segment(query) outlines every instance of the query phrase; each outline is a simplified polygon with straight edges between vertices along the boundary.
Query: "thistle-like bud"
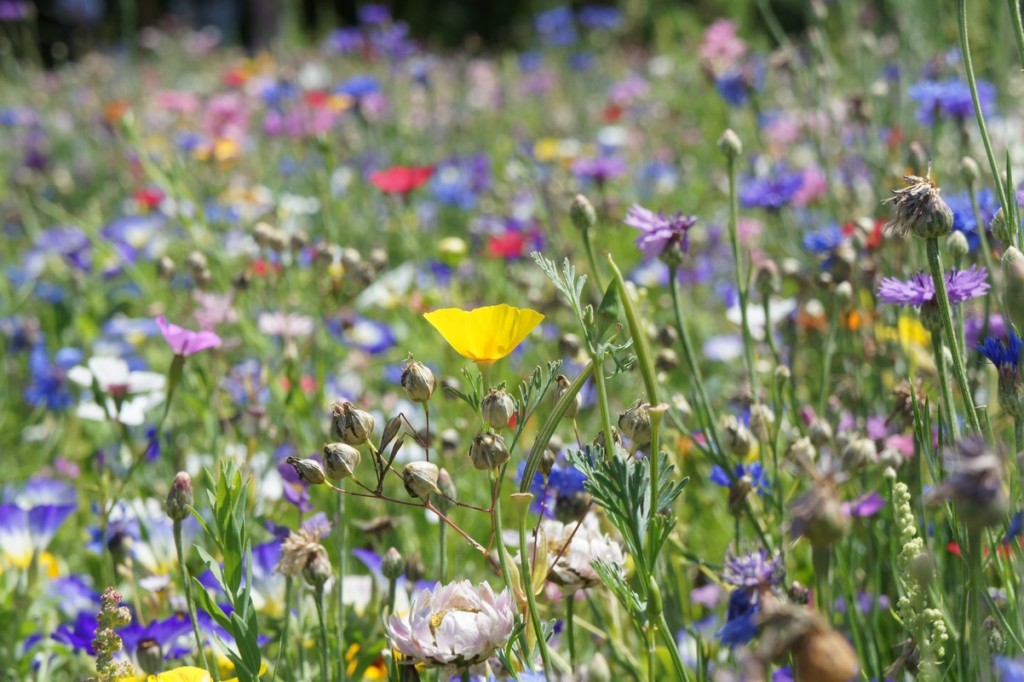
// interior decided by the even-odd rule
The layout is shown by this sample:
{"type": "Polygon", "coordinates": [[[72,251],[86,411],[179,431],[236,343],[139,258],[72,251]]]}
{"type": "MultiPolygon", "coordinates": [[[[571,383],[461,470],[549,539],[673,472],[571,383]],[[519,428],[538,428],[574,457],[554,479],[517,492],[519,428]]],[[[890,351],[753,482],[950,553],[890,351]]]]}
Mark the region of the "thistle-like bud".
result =
{"type": "Polygon", "coordinates": [[[207,258],[201,251],[192,251],[186,258],[184,262],[185,267],[189,274],[195,278],[203,271],[208,271],[209,267],[207,258]]]}
{"type": "Polygon", "coordinates": [[[441,493],[438,487],[439,469],[435,464],[424,461],[419,461],[406,464],[402,471],[403,482],[408,495],[427,501],[431,493],[441,493]]]}
{"type": "Polygon", "coordinates": [[[964,258],[969,252],[969,243],[964,233],[957,229],[949,234],[946,240],[946,249],[955,259],[964,258]]]}
{"type": "Polygon", "coordinates": [[[834,436],[832,427],[828,421],[822,418],[814,418],[808,426],[808,435],[813,445],[817,447],[821,447],[830,443],[834,436]]]}
{"type": "Polygon", "coordinates": [[[794,462],[806,464],[813,463],[817,455],[817,450],[810,437],[805,436],[797,439],[790,445],[786,452],[787,458],[794,462]]]}
{"type": "Polygon", "coordinates": [[[778,294],[781,289],[781,278],[778,266],[773,260],[766,260],[759,264],[755,272],[754,278],[755,288],[763,298],[778,294]]]}
{"type": "Polygon", "coordinates": [[[680,361],[677,353],[672,348],[660,348],[655,357],[655,369],[661,372],[671,372],[679,367],[680,361]]]}
{"type": "Polygon", "coordinates": [[[922,238],[934,238],[946,236],[951,231],[954,220],[953,212],[939,195],[940,191],[928,175],[924,177],[910,175],[903,177],[908,186],[893,191],[893,196],[886,201],[895,205],[895,214],[885,228],[888,234],[900,237],[904,237],[912,233],[922,238]]]}
{"type": "Polygon", "coordinates": [[[678,333],[674,327],[670,325],[664,325],[657,330],[655,339],[660,346],[665,347],[674,347],[678,340],[678,333]]]}
{"type": "Polygon", "coordinates": [[[372,437],[375,426],[374,417],[369,413],[355,407],[353,403],[346,401],[337,401],[331,405],[332,415],[331,433],[339,440],[348,445],[357,446],[366,442],[372,437]]]}
{"type": "MultiPolygon", "coordinates": [[[[556,378],[552,394],[554,403],[557,403],[568,391],[571,383],[566,376],[559,374],[556,378]]],[[[578,392],[569,406],[563,416],[569,419],[575,418],[583,400],[578,392]]]]}
{"type": "Polygon", "coordinates": [[[159,278],[168,281],[172,280],[176,272],[176,266],[174,262],[170,257],[165,255],[159,258],[156,263],[156,273],[159,278]]]}
{"type": "Polygon", "coordinates": [[[740,458],[746,457],[749,453],[753,442],[753,436],[748,428],[733,415],[728,415],[722,419],[722,433],[724,440],[724,446],[729,453],[740,458]]]}
{"type": "Polygon", "coordinates": [[[761,403],[753,405],[750,409],[750,430],[759,441],[768,442],[771,437],[771,430],[775,423],[775,414],[768,406],[761,403]]]}
{"type": "Polygon", "coordinates": [[[510,421],[515,413],[515,403],[506,390],[494,388],[485,395],[481,403],[481,412],[484,420],[492,429],[500,429],[508,427],[510,421]]]}
{"type": "Polygon", "coordinates": [[[327,478],[323,467],[320,463],[313,459],[295,457],[290,455],[286,460],[294,469],[299,478],[303,481],[313,485],[323,484],[327,478]]]}
{"type": "Polygon", "coordinates": [[[841,456],[845,471],[855,472],[866,468],[872,464],[876,463],[878,459],[878,452],[875,442],[869,438],[853,438],[842,448],[841,456]]]}
{"type": "Polygon", "coordinates": [[[404,573],[406,565],[404,559],[395,547],[391,547],[385,553],[382,558],[381,571],[384,577],[389,580],[396,580],[404,573]]]}
{"type": "Polygon", "coordinates": [[[401,375],[401,384],[410,401],[418,403],[426,403],[430,398],[436,387],[436,378],[430,369],[418,361],[411,361],[406,364],[401,375]]]}
{"type": "Polygon", "coordinates": [[[172,521],[179,522],[187,518],[190,513],[188,509],[193,503],[193,490],[189,473],[181,471],[175,477],[165,502],[165,512],[172,521]]]}
{"type": "Polygon", "coordinates": [[[649,411],[651,406],[647,403],[637,403],[619,416],[618,427],[623,434],[632,441],[635,447],[641,447],[651,442],[652,434],[651,423],[649,411]]]}
{"type": "Polygon", "coordinates": [[[309,553],[302,574],[307,584],[316,589],[321,589],[332,576],[332,568],[329,557],[325,548],[321,545],[317,544],[309,553]]]}
{"type": "Polygon", "coordinates": [[[993,235],[997,239],[1004,244],[1011,244],[1013,240],[1009,230],[1006,218],[1001,206],[994,214],[989,227],[993,235]]]}
{"type": "Polygon", "coordinates": [[[140,641],[136,648],[136,659],[140,667],[145,672],[151,674],[157,674],[163,670],[164,665],[162,648],[158,642],[151,638],[147,638],[140,641]]]}
{"type": "Polygon", "coordinates": [[[360,450],[341,442],[325,444],[322,449],[325,475],[332,480],[341,480],[353,476],[361,461],[361,455],[360,450]]]}
{"type": "Polygon", "coordinates": [[[506,463],[510,458],[510,454],[502,437],[497,434],[483,432],[477,434],[470,445],[469,456],[475,468],[482,470],[491,470],[496,469],[506,463]]]}
{"type": "Polygon", "coordinates": [[[590,201],[583,194],[578,194],[574,197],[569,210],[570,218],[574,226],[581,231],[589,229],[595,225],[597,221],[596,211],[590,201]]]}
{"type": "Polygon", "coordinates": [[[832,479],[825,479],[793,502],[790,508],[790,535],[795,538],[802,536],[807,538],[814,547],[829,547],[843,537],[849,528],[849,518],[843,513],[836,485],[832,479]]]}
{"type": "Polygon", "coordinates": [[[742,143],[738,135],[731,129],[726,129],[722,134],[718,140],[718,147],[721,153],[728,158],[733,159],[741,155],[743,150],[742,143]]]}
{"type": "Polygon", "coordinates": [[[931,300],[922,304],[919,311],[920,319],[922,326],[931,333],[941,332],[943,328],[943,317],[937,301],[931,300]]]}
{"type": "Polygon", "coordinates": [[[968,187],[972,185],[980,178],[980,168],[977,162],[971,156],[964,156],[959,163],[959,170],[961,178],[968,187]]]}

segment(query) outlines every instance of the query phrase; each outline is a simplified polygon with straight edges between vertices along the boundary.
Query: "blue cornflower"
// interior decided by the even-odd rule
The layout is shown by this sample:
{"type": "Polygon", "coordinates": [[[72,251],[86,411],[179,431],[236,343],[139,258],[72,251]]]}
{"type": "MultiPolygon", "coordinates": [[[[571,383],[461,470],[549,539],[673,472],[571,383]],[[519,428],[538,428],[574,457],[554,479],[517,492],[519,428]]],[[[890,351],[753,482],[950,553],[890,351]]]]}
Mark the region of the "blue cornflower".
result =
{"type": "Polygon", "coordinates": [[[67,371],[82,362],[83,354],[80,349],[67,347],[58,350],[51,362],[44,343],[41,341],[35,344],[29,356],[30,381],[24,392],[25,401],[34,407],[43,406],[51,410],[64,410],[72,404],[73,398],[68,386],[67,371]]]}
{"type": "MultiPolygon", "coordinates": [[[[953,78],[943,81],[925,80],[912,85],[908,90],[908,96],[919,104],[917,115],[918,121],[925,125],[931,125],[937,116],[961,120],[974,115],[973,103],[970,89],[967,82],[953,78]]],[[[992,83],[978,80],[977,85],[979,102],[983,113],[988,113],[994,108],[996,97],[996,88],[992,83]]]]}
{"type": "Polygon", "coordinates": [[[748,643],[757,635],[757,615],[760,609],[757,599],[756,593],[753,589],[744,587],[735,590],[731,593],[728,606],[726,623],[716,634],[722,644],[731,647],[748,643]]]}
{"type": "Polygon", "coordinates": [[[1008,544],[1023,533],[1024,533],[1024,512],[1019,511],[1012,517],[1006,534],[1002,540],[1003,544],[1008,544]]]}
{"type": "Polygon", "coordinates": [[[804,248],[811,253],[820,254],[828,253],[835,250],[843,243],[845,236],[841,227],[835,223],[805,234],[802,241],[804,248]]]}
{"type": "Polygon", "coordinates": [[[577,41],[577,34],[573,18],[572,10],[567,6],[558,6],[537,15],[534,20],[534,25],[543,43],[549,46],[571,46],[577,41]]]}
{"type": "Polygon", "coordinates": [[[612,6],[594,5],[588,5],[581,8],[578,15],[580,24],[588,28],[598,30],[606,30],[610,31],[618,29],[623,24],[623,13],[617,8],[612,6]]]}
{"type": "MultiPolygon", "coordinates": [[[[945,201],[952,211],[954,216],[953,230],[961,232],[967,237],[970,250],[974,251],[980,243],[978,225],[968,191],[945,196],[945,201]]],[[[987,230],[1000,206],[999,201],[992,189],[987,186],[979,190],[976,195],[980,217],[982,222],[981,229],[987,230]]]]}
{"type": "MultiPolygon", "coordinates": [[[[770,492],[770,481],[761,463],[755,462],[748,465],[737,464],[735,468],[735,476],[737,480],[746,480],[757,491],[758,495],[762,496],[770,492]]],[[[715,464],[709,477],[711,481],[720,486],[730,488],[732,484],[726,471],[719,466],[715,464]]]]}
{"type": "MultiPolygon", "coordinates": [[[[535,513],[539,513],[548,518],[554,518],[556,505],[559,498],[570,498],[584,491],[585,476],[575,468],[565,464],[556,464],[549,474],[546,487],[544,477],[540,472],[536,473],[530,487],[530,492],[534,498],[530,510],[535,513]]],[[[521,462],[518,468],[516,480],[521,481],[525,466],[525,462],[521,462]]]]}
{"type": "Polygon", "coordinates": [[[764,208],[770,210],[778,210],[790,203],[803,184],[803,173],[799,171],[794,172],[782,167],[776,167],[772,173],[762,177],[748,176],[743,180],[739,194],[739,200],[742,208],[764,208]]]}
{"type": "Polygon", "coordinates": [[[1022,343],[1020,338],[1011,330],[1006,342],[991,336],[985,339],[984,343],[978,344],[975,348],[999,370],[1000,374],[1005,373],[1016,375],[1019,362],[1022,343]]]}
{"type": "Polygon", "coordinates": [[[715,88],[724,101],[731,106],[736,107],[745,104],[749,96],[749,89],[747,80],[742,70],[738,69],[731,69],[715,79],[715,88]]]}
{"type": "Polygon", "coordinates": [[[1016,660],[1004,657],[998,656],[994,658],[994,665],[996,670],[1000,675],[1000,682],[1024,682],[1024,660],[1016,660]]]}
{"type": "Polygon", "coordinates": [[[342,83],[335,88],[335,94],[342,95],[346,95],[355,99],[360,99],[369,95],[376,93],[380,90],[380,84],[378,80],[372,76],[368,75],[357,75],[342,83]]]}

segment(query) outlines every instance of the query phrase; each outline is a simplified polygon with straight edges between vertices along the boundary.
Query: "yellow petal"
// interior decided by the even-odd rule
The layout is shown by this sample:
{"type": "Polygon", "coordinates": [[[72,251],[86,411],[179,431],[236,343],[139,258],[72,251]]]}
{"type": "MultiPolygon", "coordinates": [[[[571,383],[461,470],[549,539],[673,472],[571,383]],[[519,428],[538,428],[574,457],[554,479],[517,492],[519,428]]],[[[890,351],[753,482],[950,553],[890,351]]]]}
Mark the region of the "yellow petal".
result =
{"type": "Polygon", "coordinates": [[[199,668],[186,666],[177,668],[155,675],[149,676],[149,682],[212,682],[212,678],[207,671],[199,668]]]}
{"type": "Polygon", "coordinates": [[[469,311],[451,308],[437,310],[423,315],[427,320],[459,354],[475,362],[493,362],[507,356],[545,317],[532,309],[521,309],[502,304],[479,308],[469,311]]]}

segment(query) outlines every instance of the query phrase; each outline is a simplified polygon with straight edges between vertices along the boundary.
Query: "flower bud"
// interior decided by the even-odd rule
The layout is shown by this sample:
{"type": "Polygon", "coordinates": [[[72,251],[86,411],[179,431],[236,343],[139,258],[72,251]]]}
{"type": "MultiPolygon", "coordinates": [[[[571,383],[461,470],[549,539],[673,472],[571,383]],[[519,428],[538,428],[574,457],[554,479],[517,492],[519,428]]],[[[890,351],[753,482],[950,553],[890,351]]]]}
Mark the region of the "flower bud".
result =
{"type": "MultiPolygon", "coordinates": [[[[556,378],[553,390],[553,402],[556,403],[568,392],[571,383],[565,375],[559,374],[556,378]]],[[[563,416],[569,419],[574,419],[578,413],[582,400],[578,391],[573,401],[569,405],[563,416]]]]}
{"type": "Polygon", "coordinates": [[[922,238],[936,238],[946,236],[952,229],[954,218],[952,210],[939,195],[939,190],[930,177],[911,176],[905,176],[907,186],[893,191],[893,196],[888,200],[895,205],[894,216],[886,226],[888,233],[901,237],[912,233],[922,238]]]}
{"type": "Polygon", "coordinates": [[[397,579],[405,572],[405,562],[398,550],[394,547],[390,547],[385,553],[382,558],[381,567],[381,572],[385,578],[392,581],[397,579]]]}
{"type": "Polygon", "coordinates": [[[325,471],[320,463],[312,459],[290,456],[285,460],[288,464],[292,465],[296,473],[301,480],[312,485],[316,485],[323,484],[326,479],[325,471]]]}
{"type": "Polygon", "coordinates": [[[506,463],[510,458],[510,454],[502,437],[497,434],[483,432],[477,434],[470,446],[469,456],[475,468],[482,470],[489,470],[496,469],[506,463]]]}
{"type": "Polygon", "coordinates": [[[1004,244],[1012,244],[1013,240],[1009,230],[1006,218],[1002,208],[1000,207],[993,216],[989,227],[993,235],[997,239],[1004,244]]]}
{"type": "Polygon", "coordinates": [[[935,562],[933,557],[928,551],[922,551],[914,556],[909,563],[908,570],[910,574],[916,582],[925,587],[931,585],[935,577],[935,562]]]}
{"type": "Polygon", "coordinates": [[[1008,246],[1005,251],[1001,261],[1004,287],[1003,298],[1009,310],[1010,317],[1015,320],[1024,320],[1024,255],[1016,247],[1008,246]]]}
{"type": "Polygon", "coordinates": [[[176,266],[173,260],[169,257],[165,255],[158,259],[156,265],[156,273],[158,278],[169,281],[173,278],[176,272],[176,266]]]}
{"type": "Polygon", "coordinates": [[[946,240],[946,248],[953,258],[964,258],[969,252],[969,243],[964,233],[958,230],[954,230],[948,236],[946,240]]]}
{"type": "Polygon", "coordinates": [[[755,272],[754,278],[755,288],[763,298],[778,294],[781,289],[781,277],[779,269],[776,263],[770,259],[759,264],[755,272]]]}
{"type": "Polygon", "coordinates": [[[188,509],[193,503],[193,492],[191,480],[188,473],[182,471],[177,474],[174,479],[165,503],[165,512],[172,521],[179,522],[187,518],[190,513],[188,509]]]}
{"type": "Polygon", "coordinates": [[[323,456],[324,468],[327,478],[334,480],[341,480],[353,476],[361,461],[361,452],[348,444],[338,442],[323,445],[323,456]]]}
{"type": "Polygon", "coordinates": [[[402,471],[403,482],[406,490],[411,497],[417,497],[424,501],[428,500],[431,493],[441,493],[438,487],[439,469],[435,464],[424,461],[418,461],[407,464],[402,471]]]}
{"type": "Polygon", "coordinates": [[[678,341],[678,334],[675,328],[670,325],[664,325],[658,329],[655,337],[658,344],[666,348],[675,346],[678,341]]]}
{"type": "Polygon", "coordinates": [[[405,562],[404,576],[410,583],[415,584],[424,578],[426,574],[426,569],[421,555],[417,553],[413,553],[405,562]]]}
{"type": "Polygon", "coordinates": [[[808,435],[812,444],[817,447],[821,447],[830,443],[834,436],[832,428],[828,421],[822,418],[814,418],[808,426],[808,435]]]}
{"type": "Polygon", "coordinates": [[[750,410],[750,430],[759,441],[768,442],[771,437],[771,430],[775,423],[775,413],[766,405],[759,403],[752,406],[750,410]]]}
{"type": "Polygon", "coordinates": [[[749,454],[753,441],[753,436],[748,428],[733,415],[729,415],[723,418],[722,428],[723,430],[724,445],[727,451],[734,456],[741,458],[745,457],[749,454]]]}
{"type": "Polygon", "coordinates": [[[742,154],[742,143],[738,135],[731,129],[726,129],[722,134],[718,140],[718,147],[721,153],[732,160],[742,154]]]}
{"type": "Polygon", "coordinates": [[[508,427],[510,421],[515,413],[515,403],[509,394],[504,389],[491,389],[481,401],[481,412],[484,420],[492,429],[500,429],[508,427]]]}
{"type": "Polygon", "coordinates": [[[339,440],[348,445],[357,446],[366,442],[372,437],[375,426],[375,420],[371,414],[355,407],[350,401],[337,401],[331,405],[332,413],[331,433],[339,440]]]}
{"type": "Polygon", "coordinates": [[[574,198],[570,206],[569,212],[571,221],[576,228],[580,230],[588,230],[596,224],[597,220],[596,212],[590,201],[583,194],[577,194],[574,198]]]}
{"type": "Polygon", "coordinates": [[[305,230],[297,229],[289,236],[289,248],[294,252],[298,253],[304,250],[310,244],[310,236],[305,230]]]}
{"type": "Polygon", "coordinates": [[[633,442],[635,447],[641,447],[651,442],[652,434],[649,410],[651,405],[644,403],[638,403],[619,416],[618,426],[622,433],[633,442]]]}
{"type": "Polygon", "coordinates": [[[787,595],[792,603],[803,605],[807,605],[810,600],[810,590],[799,582],[794,580],[790,585],[787,591],[787,595]]]}
{"type": "Polygon", "coordinates": [[[302,571],[302,574],[307,584],[316,589],[321,589],[332,576],[333,571],[331,565],[326,549],[321,545],[317,544],[310,552],[302,571]]]}
{"type": "Polygon", "coordinates": [[[959,163],[959,170],[961,178],[968,187],[972,185],[980,178],[980,168],[977,162],[971,156],[964,156],[959,163]]]}
{"type": "MultiPolygon", "coordinates": [[[[605,452],[611,452],[607,444],[604,430],[602,428],[598,433],[593,440],[593,445],[600,448],[605,452]]],[[[622,446],[622,438],[618,430],[614,425],[611,429],[612,446],[622,446]]]]}
{"type": "Polygon", "coordinates": [[[205,255],[199,251],[192,251],[187,257],[184,263],[186,269],[192,277],[196,277],[198,273],[208,269],[208,261],[205,255]]]}
{"type": "Polygon", "coordinates": [[[557,452],[549,445],[542,452],[538,469],[545,478],[549,476],[557,460],[557,452]]]}
{"type": "Polygon", "coordinates": [[[853,297],[853,289],[851,283],[848,281],[843,281],[837,284],[834,292],[835,302],[841,309],[845,309],[849,304],[853,297]]]}
{"type": "Polygon", "coordinates": [[[869,438],[854,438],[847,443],[842,449],[841,456],[844,468],[848,472],[853,472],[863,470],[878,460],[878,455],[877,448],[874,441],[869,438]]]}
{"type": "Polygon", "coordinates": [[[436,387],[436,378],[430,369],[418,361],[411,361],[406,364],[401,375],[401,384],[411,402],[424,403],[428,401],[436,387]]]}
{"type": "Polygon", "coordinates": [[[818,484],[793,502],[790,508],[790,536],[795,537],[806,537],[814,547],[829,547],[842,538],[849,528],[850,520],[843,512],[834,481],[830,479],[818,484]]]}
{"type": "Polygon", "coordinates": [[[157,674],[163,670],[164,664],[162,648],[158,642],[151,638],[145,638],[140,641],[136,648],[136,659],[141,669],[145,672],[151,674],[157,674]]]}
{"type": "Polygon", "coordinates": [[[800,463],[812,463],[816,458],[817,452],[816,448],[809,437],[801,437],[793,442],[789,447],[786,452],[787,457],[792,461],[800,463]]]}
{"type": "Polygon", "coordinates": [[[582,349],[582,343],[580,339],[577,335],[570,333],[564,333],[559,340],[559,350],[563,356],[571,358],[578,356],[582,349]]]}
{"type": "Polygon", "coordinates": [[[677,353],[672,348],[661,348],[657,353],[655,357],[655,369],[661,372],[671,372],[679,367],[680,361],[677,353]]]}

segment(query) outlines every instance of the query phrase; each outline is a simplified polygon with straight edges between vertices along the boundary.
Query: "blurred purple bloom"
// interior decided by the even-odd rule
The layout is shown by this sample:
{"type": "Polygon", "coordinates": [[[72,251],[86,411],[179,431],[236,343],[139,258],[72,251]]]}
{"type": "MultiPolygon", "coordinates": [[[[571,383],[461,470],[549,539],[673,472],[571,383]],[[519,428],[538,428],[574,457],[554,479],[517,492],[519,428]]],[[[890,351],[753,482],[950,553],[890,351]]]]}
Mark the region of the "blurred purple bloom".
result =
{"type": "Polygon", "coordinates": [[[740,556],[730,555],[726,557],[725,566],[723,570],[722,580],[727,584],[738,587],[767,589],[781,584],[785,571],[784,565],[780,559],[771,557],[767,550],[761,549],[740,556]]]}
{"type": "Polygon", "coordinates": [[[603,184],[612,178],[624,175],[628,167],[625,159],[615,156],[604,156],[592,158],[578,158],[573,165],[573,170],[579,178],[603,184]]]}
{"type": "Polygon", "coordinates": [[[689,245],[688,232],[698,220],[695,216],[685,216],[681,212],[667,218],[664,213],[655,213],[635,203],[629,210],[624,222],[628,225],[641,231],[636,243],[647,259],[660,257],[671,245],[679,244],[684,253],[688,252],[689,245]]]}
{"type": "MultiPolygon", "coordinates": [[[[970,88],[967,82],[956,79],[949,79],[945,81],[926,80],[912,85],[908,90],[908,97],[919,104],[917,115],[918,121],[925,125],[931,125],[937,116],[962,120],[975,115],[970,88]]],[[[996,88],[992,83],[978,80],[977,85],[979,102],[983,113],[990,114],[996,102],[996,88]]]]}
{"type": "MultiPolygon", "coordinates": [[[[921,272],[906,282],[895,278],[882,278],[877,293],[880,302],[901,305],[908,305],[919,307],[934,300],[935,296],[934,283],[930,274],[921,272]]],[[[968,270],[952,269],[946,276],[946,287],[951,305],[985,294],[990,287],[987,281],[987,271],[984,266],[972,265],[968,270]]]]}
{"type": "Polygon", "coordinates": [[[169,346],[175,355],[187,357],[206,349],[219,347],[222,343],[221,338],[215,333],[211,331],[193,331],[168,322],[161,316],[156,318],[156,322],[169,346]]]}
{"type": "Polygon", "coordinates": [[[791,172],[782,167],[776,167],[771,174],[762,177],[748,176],[742,181],[739,193],[739,202],[743,208],[764,208],[770,210],[778,210],[790,203],[803,185],[804,175],[802,171],[791,172]]]}
{"type": "Polygon", "coordinates": [[[872,516],[885,507],[885,501],[879,493],[875,492],[869,492],[851,501],[841,503],[841,509],[844,515],[849,516],[862,518],[872,516]]]}

